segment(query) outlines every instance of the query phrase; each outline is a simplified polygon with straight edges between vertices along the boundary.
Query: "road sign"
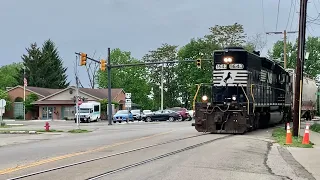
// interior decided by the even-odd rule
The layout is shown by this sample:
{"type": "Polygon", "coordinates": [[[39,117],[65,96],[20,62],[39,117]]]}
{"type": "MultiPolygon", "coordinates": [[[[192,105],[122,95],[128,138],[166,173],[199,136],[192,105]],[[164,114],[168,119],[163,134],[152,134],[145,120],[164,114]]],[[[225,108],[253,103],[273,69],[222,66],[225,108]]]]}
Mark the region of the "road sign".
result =
{"type": "Polygon", "coordinates": [[[6,101],[4,99],[0,99],[0,108],[2,108],[6,106],[6,101]]]}
{"type": "Polygon", "coordinates": [[[5,109],[6,108],[2,107],[0,109],[0,116],[3,116],[4,112],[5,114],[5,109]]]}
{"type": "Polygon", "coordinates": [[[126,102],[124,103],[131,103],[132,102],[131,99],[126,99],[126,102]]]}
{"type": "Polygon", "coordinates": [[[131,93],[126,93],[125,96],[126,99],[131,99],[131,93]]]}
{"type": "Polygon", "coordinates": [[[128,102],[126,102],[125,105],[126,108],[131,108],[131,102],[126,103],[128,102]]]}

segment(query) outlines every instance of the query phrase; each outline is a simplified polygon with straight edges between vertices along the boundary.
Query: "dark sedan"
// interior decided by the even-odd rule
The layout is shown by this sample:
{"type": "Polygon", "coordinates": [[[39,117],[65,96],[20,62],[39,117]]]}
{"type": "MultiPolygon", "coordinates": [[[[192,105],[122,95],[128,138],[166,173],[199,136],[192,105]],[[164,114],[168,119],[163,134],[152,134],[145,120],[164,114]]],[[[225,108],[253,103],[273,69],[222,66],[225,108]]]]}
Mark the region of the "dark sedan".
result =
{"type": "Polygon", "coordinates": [[[152,114],[147,116],[145,121],[149,122],[154,121],[167,121],[167,120],[171,121],[175,121],[181,119],[181,115],[178,113],[171,110],[166,110],[160,111],[162,110],[158,111],[157,111],[152,114]]]}

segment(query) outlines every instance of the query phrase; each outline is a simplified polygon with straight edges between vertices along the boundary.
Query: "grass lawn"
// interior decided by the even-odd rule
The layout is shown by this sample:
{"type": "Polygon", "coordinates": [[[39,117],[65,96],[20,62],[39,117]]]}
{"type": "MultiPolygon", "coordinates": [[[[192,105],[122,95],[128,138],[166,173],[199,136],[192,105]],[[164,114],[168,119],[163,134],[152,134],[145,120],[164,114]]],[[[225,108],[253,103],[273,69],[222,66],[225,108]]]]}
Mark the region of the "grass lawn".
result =
{"type": "Polygon", "coordinates": [[[320,124],[318,123],[314,123],[314,124],[310,126],[310,130],[312,130],[312,131],[320,133],[320,124]]]}
{"type": "Polygon", "coordinates": [[[50,129],[49,131],[47,131],[43,129],[44,130],[35,130],[38,132],[65,132],[61,130],[50,129]]]}
{"type": "Polygon", "coordinates": [[[83,129],[74,129],[72,130],[67,131],[70,133],[86,133],[91,132],[91,131],[83,129]]]}
{"type": "Polygon", "coordinates": [[[274,128],[272,135],[273,137],[277,142],[279,144],[282,146],[289,147],[293,147],[308,148],[312,148],[313,146],[313,144],[310,140],[310,144],[302,144],[302,140],[303,138],[302,136],[296,137],[292,137],[292,144],[288,145],[284,144],[286,143],[286,130],[283,128],[276,128],[275,130],[274,128]]]}

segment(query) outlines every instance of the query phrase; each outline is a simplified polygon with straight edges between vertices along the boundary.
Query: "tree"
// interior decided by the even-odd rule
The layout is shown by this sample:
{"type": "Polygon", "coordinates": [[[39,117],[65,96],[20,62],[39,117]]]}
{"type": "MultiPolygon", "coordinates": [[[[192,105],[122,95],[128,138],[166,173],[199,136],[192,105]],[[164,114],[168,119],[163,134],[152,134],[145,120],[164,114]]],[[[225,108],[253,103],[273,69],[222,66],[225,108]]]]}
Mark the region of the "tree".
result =
{"type": "MultiPolygon", "coordinates": [[[[24,54],[22,57],[23,61],[23,65],[27,68],[25,70],[26,74],[26,77],[28,81],[28,86],[33,86],[47,88],[65,88],[70,85],[67,81],[66,68],[63,67],[62,59],[59,57],[59,53],[56,48],[54,43],[50,40],[45,41],[41,49],[37,45],[36,43],[31,44],[31,47],[26,49],[27,51],[27,55],[24,54]]],[[[16,79],[23,85],[24,70],[22,69],[16,79]]]]}
{"type": "Polygon", "coordinates": [[[30,93],[30,94],[26,96],[26,99],[24,103],[25,107],[26,113],[29,112],[34,112],[36,110],[35,105],[31,104],[34,102],[38,100],[38,96],[36,94],[32,93],[30,93]]]}
{"type": "Polygon", "coordinates": [[[7,111],[11,109],[12,108],[12,104],[9,96],[7,92],[3,90],[0,90],[0,99],[4,99],[6,102],[5,110],[7,111]]]}
{"type": "MultiPolygon", "coordinates": [[[[309,52],[309,57],[308,59],[304,61],[304,72],[309,75],[315,78],[316,77],[320,74],[319,72],[320,66],[320,54],[319,50],[320,46],[320,38],[318,37],[308,37],[306,41],[306,52],[309,52]]],[[[296,67],[297,55],[297,40],[294,42],[288,42],[287,45],[287,68],[291,68],[295,69],[296,67]]],[[[279,58],[281,62],[285,59],[282,58],[284,57],[283,52],[283,41],[277,41],[269,52],[269,54],[270,58],[277,59],[279,58]]]]}
{"type": "Polygon", "coordinates": [[[19,72],[22,68],[22,63],[14,63],[0,67],[0,88],[3,90],[5,90],[6,87],[13,87],[19,85],[19,83],[16,78],[18,76],[19,72]]]}
{"type": "Polygon", "coordinates": [[[254,50],[258,50],[261,51],[266,45],[266,41],[264,40],[263,39],[261,34],[256,34],[256,35],[249,37],[247,41],[246,42],[245,49],[246,49],[251,52],[254,50]]]}
{"type": "MultiPolygon", "coordinates": [[[[132,101],[140,105],[145,109],[150,108],[152,103],[148,97],[150,93],[151,87],[148,83],[147,80],[146,68],[141,66],[137,67],[132,67],[116,68],[112,69],[111,74],[111,88],[123,88],[125,92],[129,92],[132,93],[132,101]]],[[[119,49],[115,49],[111,51],[111,56],[112,64],[128,64],[139,63],[139,61],[131,57],[131,52],[122,51],[119,49]]],[[[103,72],[99,70],[98,75],[98,81],[99,87],[108,88],[107,71],[103,72]]]]}
{"type": "MultiPolygon", "coordinates": [[[[164,104],[164,108],[166,107],[181,106],[177,98],[179,94],[177,86],[176,69],[177,65],[173,63],[163,64],[163,72],[164,104]]],[[[151,51],[143,57],[143,62],[169,61],[177,60],[177,46],[168,44],[164,44],[155,50],[151,51]]],[[[149,65],[148,68],[148,74],[149,80],[153,90],[154,98],[155,103],[157,107],[160,107],[160,103],[161,97],[160,92],[162,65],[149,65]]]]}
{"type": "Polygon", "coordinates": [[[180,95],[182,99],[183,103],[186,108],[190,108],[192,104],[193,98],[196,92],[196,84],[203,83],[211,83],[212,77],[212,61],[202,61],[201,69],[197,68],[195,63],[183,62],[184,59],[196,59],[200,58],[205,59],[212,59],[212,55],[211,55],[214,50],[219,49],[218,45],[210,44],[212,43],[200,38],[198,39],[191,39],[191,41],[180,49],[178,53],[178,56],[181,61],[176,69],[178,69],[177,74],[177,79],[180,95]]]}
{"type": "Polygon", "coordinates": [[[216,25],[213,27],[209,27],[210,33],[211,34],[205,35],[205,39],[213,44],[215,44],[219,45],[219,47],[223,48],[229,46],[243,46],[246,41],[245,39],[246,37],[246,33],[245,35],[243,25],[236,23],[235,23],[232,25],[222,26],[216,25]]]}

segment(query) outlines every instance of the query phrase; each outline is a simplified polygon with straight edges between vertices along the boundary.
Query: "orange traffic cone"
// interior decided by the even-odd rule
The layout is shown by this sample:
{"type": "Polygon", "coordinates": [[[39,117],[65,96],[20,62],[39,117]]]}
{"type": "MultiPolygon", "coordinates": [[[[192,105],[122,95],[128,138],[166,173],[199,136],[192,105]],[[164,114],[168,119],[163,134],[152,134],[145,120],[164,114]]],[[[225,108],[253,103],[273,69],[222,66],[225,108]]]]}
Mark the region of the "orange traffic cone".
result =
{"type": "Polygon", "coordinates": [[[309,124],[306,124],[305,132],[304,135],[303,139],[302,144],[309,144],[310,143],[309,140],[309,124]]]}
{"type": "Polygon", "coordinates": [[[286,144],[292,144],[292,135],[290,129],[290,125],[291,124],[287,123],[287,129],[286,140],[286,144]]]}

